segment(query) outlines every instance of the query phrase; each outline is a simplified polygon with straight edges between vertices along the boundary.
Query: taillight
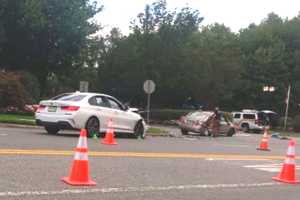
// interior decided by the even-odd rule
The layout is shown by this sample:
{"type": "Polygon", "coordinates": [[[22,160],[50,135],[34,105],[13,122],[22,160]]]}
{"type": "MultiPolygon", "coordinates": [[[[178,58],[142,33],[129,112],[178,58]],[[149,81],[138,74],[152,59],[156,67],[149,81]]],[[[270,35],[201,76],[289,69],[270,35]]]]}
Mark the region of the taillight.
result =
{"type": "Polygon", "coordinates": [[[46,107],[45,105],[39,105],[36,111],[37,112],[44,110],[46,107]]]}
{"type": "Polygon", "coordinates": [[[255,120],[255,124],[259,125],[260,123],[260,121],[259,120],[255,120]]]}
{"type": "Polygon", "coordinates": [[[61,110],[66,111],[75,111],[79,110],[80,107],[78,106],[63,106],[62,105],[61,110]]]}

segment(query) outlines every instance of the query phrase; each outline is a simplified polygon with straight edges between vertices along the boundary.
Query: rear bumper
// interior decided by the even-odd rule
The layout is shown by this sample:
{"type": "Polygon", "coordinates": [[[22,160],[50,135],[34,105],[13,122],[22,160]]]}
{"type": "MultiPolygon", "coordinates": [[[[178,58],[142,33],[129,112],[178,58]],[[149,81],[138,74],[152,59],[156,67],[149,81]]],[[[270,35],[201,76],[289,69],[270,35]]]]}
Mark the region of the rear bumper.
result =
{"type": "Polygon", "coordinates": [[[70,123],[65,121],[51,122],[47,122],[37,119],[36,120],[36,125],[41,126],[55,126],[59,128],[60,129],[75,129],[70,123]]]}

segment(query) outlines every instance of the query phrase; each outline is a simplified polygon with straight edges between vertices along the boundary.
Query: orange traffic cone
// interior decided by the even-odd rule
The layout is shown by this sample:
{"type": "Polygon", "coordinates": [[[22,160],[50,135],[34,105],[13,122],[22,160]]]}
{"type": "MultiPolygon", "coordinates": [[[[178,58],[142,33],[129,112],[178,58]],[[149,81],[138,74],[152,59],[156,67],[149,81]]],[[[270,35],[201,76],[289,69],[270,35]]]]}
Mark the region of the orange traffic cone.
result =
{"type": "Polygon", "coordinates": [[[108,123],[107,131],[106,132],[105,137],[102,142],[102,144],[112,145],[116,145],[117,143],[114,138],[114,130],[112,126],[112,119],[110,119],[108,123]]]}
{"type": "Polygon", "coordinates": [[[264,128],[264,134],[260,144],[260,147],[256,149],[259,150],[266,151],[270,151],[270,149],[268,149],[268,141],[269,137],[267,128],[264,128]]]}
{"type": "Polygon", "coordinates": [[[96,185],[96,182],[95,182],[89,178],[89,169],[88,158],[87,137],[87,133],[85,129],[80,130],[80,136],[78,142],[76,150],[74,157],[73,164],[71,170],[70,176],[68,177],[63,177],[62,180],[63,181],[68,184],[72,185],[81,186],[91,186],[96,185]]]}
{"type": "Polygon", "coordinates": [[[296,172],[295,153],[295,148],[296,142],[294,138],[292,138],[289,143],[286,157],[280,173],[276,177],[272,177],[273,180],[279,181],[292,184],[299,184],[300,182],[300,180],[296,180],[296,172]]]}

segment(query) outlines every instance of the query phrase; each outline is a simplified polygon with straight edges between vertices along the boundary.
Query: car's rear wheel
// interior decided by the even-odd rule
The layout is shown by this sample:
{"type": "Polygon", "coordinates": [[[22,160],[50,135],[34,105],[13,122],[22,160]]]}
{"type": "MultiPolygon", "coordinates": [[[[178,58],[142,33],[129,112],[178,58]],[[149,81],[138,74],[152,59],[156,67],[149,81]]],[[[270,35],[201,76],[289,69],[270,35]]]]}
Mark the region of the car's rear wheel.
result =
{"type": "Polygon", "coordinates": [[[59,127],[52,125],[47,125],[49,126],[45,126],[45,130],[46,130],[48,134],[57,134],[59,131],[60,130],[59,127]]]}
{"type": "Polygon", "coordinates": [[[242,124],[241,127],[243,132],[249,132],[249,125],[247,124],[242,124]]]}
{"type": "Polygon", "coordinates": [[[98,136],[99,136],[100,124],[99,120],[95,117],[91,117],[87,122],[86,125],[87,135],[88,137],[92,137],[96,134],[98,136]]]}
{"type": "Polygon", "coordinates": [[[229,129],[229,130],[226,135],[229,137],[232,137],[235,133],[235,132],[234,128],[233,128],[229,129]]]}
{"type": "Polygon", "coordinates": [[[144,127],[142,122],[140,120],[136,125],[134,129],[134,134],[136,138],[140,138],[139,137],[143,139],[145,139],[144,127]]]}
{"type": "Polygon", "coordinates": [[[183,135],[188,135],[188,131],[184,129],[181,129],[182,136],[183,135]]]}

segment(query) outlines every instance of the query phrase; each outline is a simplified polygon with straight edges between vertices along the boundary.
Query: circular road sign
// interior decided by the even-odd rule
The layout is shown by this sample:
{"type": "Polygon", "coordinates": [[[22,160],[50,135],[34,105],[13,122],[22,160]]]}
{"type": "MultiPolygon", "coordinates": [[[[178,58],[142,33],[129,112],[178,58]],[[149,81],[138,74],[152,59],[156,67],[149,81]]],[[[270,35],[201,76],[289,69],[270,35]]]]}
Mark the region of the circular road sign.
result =
{"type": "Polygon", "coordinates": [[[145,92],[145,93],[150,94],[154,92],[155,90],[156,85],[155,84],[152,80],[146,80],[144,83],[143,88],[145,92]]]}

